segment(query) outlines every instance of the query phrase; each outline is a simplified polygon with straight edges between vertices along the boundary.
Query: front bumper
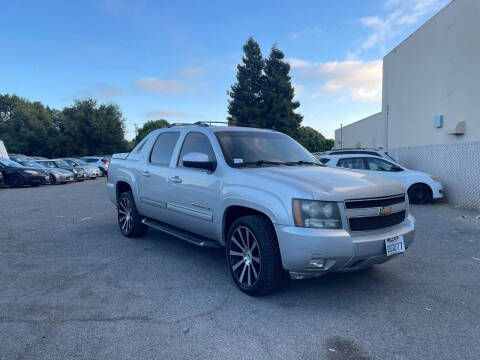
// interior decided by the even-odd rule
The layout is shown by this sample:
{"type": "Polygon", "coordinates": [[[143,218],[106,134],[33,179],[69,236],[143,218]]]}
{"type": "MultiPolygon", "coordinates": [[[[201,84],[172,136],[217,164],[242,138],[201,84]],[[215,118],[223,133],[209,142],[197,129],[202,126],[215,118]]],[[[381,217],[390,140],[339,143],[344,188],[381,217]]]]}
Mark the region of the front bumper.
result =
{"type": "Polygon", "coordinates": [[[432,190],[432,195],[433,199],[439,199],[443,198],[443,187],[441,183],[434,180],[431,186],[432,190]]]}
{"type": "Polygon", "coordinates": [[[384,239],[403,235],[405,248],[409,247],[414,240],[414,230],[415,218],[409,214],[404,222],[392,228],[364,232],[360,235],[353,235],[345,230],[331,230],[307,228],[279,225],[275,225],[281,256],[283,268],[291,273],[292,278],[302,278],[318,276],[328,272],[361,270],[374,264],[380,264],[396,256],[387,257],[384,239]],[[315,259],[323,259],[325,263],[324,267],[320,269],[311,266],[311,261],[315,259]]]}

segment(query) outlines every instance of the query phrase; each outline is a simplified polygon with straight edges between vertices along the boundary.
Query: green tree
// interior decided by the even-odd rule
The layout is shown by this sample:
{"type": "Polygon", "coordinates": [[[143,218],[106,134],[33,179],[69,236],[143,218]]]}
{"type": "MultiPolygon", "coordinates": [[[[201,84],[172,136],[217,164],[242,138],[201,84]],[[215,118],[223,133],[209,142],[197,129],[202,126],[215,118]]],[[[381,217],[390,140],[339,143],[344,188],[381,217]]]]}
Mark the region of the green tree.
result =
{"type": "Polygon", "coordinates": [[[257,126],[261,125],[263,111],[261,91],[262,91],[264,78],[263,74],[264,64],[259,44],[251,36],[243,47],[245,55],[242,59],[242,64],[237,65],[236,83],[231,86],[231,90],[227,92],[230,97],[228,108],[228,122],[257,126]]]}
{"type": "Polygon", "coordinates": [[[127,150],[127,143],[124,137],[124,119],[117,105],[112,104],[104,105],[106,104],[97,105],[96,100],[92,99],[86,100],[77,100],[74,105],[64,108],[59,116],[58,124],[61,131],[61,146],[62,152],[66,155],[73,155],[82,156],[94,154],[110,154],[127,150]]]}
{"type": "Polygon", "coordinates": [[[135,139],[135,144],[137,144],[146,136],[151,132],[157,129],[167,127],[170,125],[168,121],[164,119],[161,119],[157,120],[151,120],[144,123],[142,127],[138,130],[138,133],[135,139]]]}
{"type": "Polygon", "coordinates": [[[291,78],[289,75],[290,65],[284,61],[284,54],[274,45],[271,50],[270,54],[265,63],[265,78],[262,91],[263,114],[261,123],[262,127],[269,128],[273,127],[277,130],[294,137],[304,117],[294,112],[300,105],[299,101],[294,101],[294,89],[291,83],[291,78]]]}
{"type": "Polygon", "coordinates": [[[14,95],[7,95],[0,95],[0,139],[3,140],[8,151],[12,153],[25,153],[30,155],[55,156],[56,152],[55,140],[59,139],[59,130],[54,121],[54,111],[38,102],[32,102],[14,95]]]}
{"type": "Polygon", "coordinates": [[[314,129],[310,127],[305,127],[301,126],[303,127],[298,128],[293,137],[300,143],[308,150],[313,153],[314,152],[320,152],[330,150],[333,146],[333,140],[327,139],[320,133],[314,129]]]}

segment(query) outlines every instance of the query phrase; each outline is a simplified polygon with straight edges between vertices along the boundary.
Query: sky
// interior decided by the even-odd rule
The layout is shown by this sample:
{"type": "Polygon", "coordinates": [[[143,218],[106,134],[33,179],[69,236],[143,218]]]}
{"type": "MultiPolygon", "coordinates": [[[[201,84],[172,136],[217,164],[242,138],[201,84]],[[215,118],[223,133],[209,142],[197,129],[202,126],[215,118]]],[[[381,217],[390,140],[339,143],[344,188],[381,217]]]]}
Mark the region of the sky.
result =
{"type": "Polygon", "coordinates": [[[126,119],[126,139],[134,137],[134,123],[140,126],[148,120],[164,118],[171,122],[226,121],[228,98],[227,91],[235,81],[236,65],[241,62],[243,45],[251,35],[258,42],[266,58],[274,43],[282,50],[291,66],[291,74],[296,96],[301,105],[296,111],[304,116],[303,125],[312,127],[331,139],[335,129],[381,110],[382,58],[450,1],[448,0],[253,0],[234,1],[224,0],[186,1],[140,0],[24,1],[2,1],[0,16],[0,93],[13,94],[60,109],[73,103],[76,99],[95,98],[101,103],[116,103],[126,119]]]}

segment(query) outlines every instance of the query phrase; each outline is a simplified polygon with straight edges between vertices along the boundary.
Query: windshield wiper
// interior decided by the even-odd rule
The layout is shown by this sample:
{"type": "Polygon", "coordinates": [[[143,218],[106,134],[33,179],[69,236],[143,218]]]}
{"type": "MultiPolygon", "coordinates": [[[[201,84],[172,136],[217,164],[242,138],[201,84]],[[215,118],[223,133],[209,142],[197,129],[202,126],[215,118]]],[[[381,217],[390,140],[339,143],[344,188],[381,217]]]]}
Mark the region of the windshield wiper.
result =
{"type": "Polygon", "coordinates": [[[269,165],[295,165],[288,162],[275,161],[263,160],[259,160],[257,161],[252,161],[235,164],[233,165],[237,167],[256,165],[256,166],[269,165]]]}
{"type": "Polygon", "coordinates": [[[292,165],[310,165],[321,166],[323,167],[327,165],[325,165],[320,163],[307,161],[299,160],[301,161],[292,162],[288,162],[285,164],[292,165]]]}

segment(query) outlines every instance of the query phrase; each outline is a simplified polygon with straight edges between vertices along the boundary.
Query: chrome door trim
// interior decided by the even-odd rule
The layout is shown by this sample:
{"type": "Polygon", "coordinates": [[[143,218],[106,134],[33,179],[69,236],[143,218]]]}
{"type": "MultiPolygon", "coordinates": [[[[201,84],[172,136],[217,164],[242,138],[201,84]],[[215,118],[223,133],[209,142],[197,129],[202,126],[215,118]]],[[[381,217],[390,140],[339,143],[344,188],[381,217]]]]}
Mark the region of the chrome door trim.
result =
{"type": "Polygon", "coordinates": [[[141,202],[157,207],[162,208],[167,208],[167,203],[162,201],[153,200],[145,197],[140,197],[141,202]]]}
{"type": "Polygon", "coordinates": [[[195,209],[190,208],[183,206],[171,203],[167,203],[167,209],[171,210],[171,211],[190,216],[206,221],[213,222],[213,217],[212,213],[195,209]]]}

